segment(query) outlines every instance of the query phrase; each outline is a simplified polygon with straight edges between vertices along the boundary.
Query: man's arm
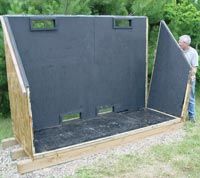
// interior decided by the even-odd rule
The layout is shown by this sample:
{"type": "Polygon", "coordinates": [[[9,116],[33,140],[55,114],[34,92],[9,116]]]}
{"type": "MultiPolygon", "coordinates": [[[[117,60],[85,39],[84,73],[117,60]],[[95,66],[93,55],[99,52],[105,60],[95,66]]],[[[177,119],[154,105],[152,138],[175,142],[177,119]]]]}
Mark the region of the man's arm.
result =
{"type": "Polygon", "coordinates": [[[197,71],[197,67],[192,67],[192,75],[196,75],[197,71]]]}
{"type": "Polygon", "coordinates": [[[192,64],[191,62],[192,67],[191,74],[191,79],[194,80],[195,80],[195,78],[197,71],[198,66],[198,62],[199,58],[198,60],[199,57],[197,51],[195,51],[195,53],[193,55],[192,64]]]}
{"type": "Polygon", "coordinates": [[[196,72],[197,74],[198,63],[199,57],[197,52],[196,50],[193,56],[192,65],[191,78],[193,80],[195,80],[196,72]]]}
{"type": "Polygon", "coordinates": [[[192,67],[191,72],[191,76],[190,74],[191,80],[192,81],[194,81],[196,78],[197,67],[192,67]]]}

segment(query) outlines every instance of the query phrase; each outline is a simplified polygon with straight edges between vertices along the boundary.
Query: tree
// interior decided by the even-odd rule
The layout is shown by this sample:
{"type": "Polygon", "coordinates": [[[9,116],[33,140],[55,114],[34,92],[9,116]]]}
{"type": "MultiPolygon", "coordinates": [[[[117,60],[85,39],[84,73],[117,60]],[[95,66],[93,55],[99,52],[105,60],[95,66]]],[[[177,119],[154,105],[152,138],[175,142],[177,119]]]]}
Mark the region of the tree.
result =
{"type": "Polygon", "coordinates": [[[124,0],[90,0],[90,4],[89,5],[91,9],[92,14],[94,15],[98,14],[99,15],[127,15],[128,13],[127,9],[126,8],[126,1],[124,0]]]}
{"type": "Polygon", "coordinates": [[[189,2],[193,4],[199,11],[200,9],[200,0],[189,0],[189,2]]]}
{"type": "Polygon", "coordinates": [[[88,6],[89,0],[13,0],[11,4],[11,7],[9,11],[10,14],[48,14],[46,15],[53,14],[90,14],[90,9],[88,6]]]}
{"type": "Polygon", "coordinates": [[[163,11],[165,4],[170,3],[176,4],[174,0],[140,0],[134,0],[132,6],[132,14],[134,15],[138,15],[147,16],[149,18],[150,28],[154,28],[152,27],[155,26],[159,25],[160,21],[161,19],[162,21],[164,17],[164,13],[163,11]]]}
{"type": "MultiPolygon", "coordinates": [[[[9,113],[9,106],[8,93],[7,82],[6,69],[5,60],[4,51],[3,44],[4,46],[3,39],[3,35],[2,30],[0,25],[0,113],[5,114],[9,113]]],[[[6,14],[7,12],[10,7],[10,3],[8,1],[4,0],[0,0],[0,15],[6,14]]]]}
{"type": "Polygon", "coordinates": [[[61,3],[60,13],[63,14],[90,14],[91,12],[90,8],[89,7],[90,0],[62,0],[61,3]]]}
{"type": "Polygon", "coordinates": [[[199,34],[200,28],[200,11],[198,11],[196,7],[188,1],[186,0],[182,1],[182,2],[175,5],[173,4],[169,4],[165,6],[164,12],[165,12],[164,16],[172,31],[175,36],[177,37],[183,34],[187,34],[191,36],[192,38],[192,45],[197,49],[198,49],[200,40],[200,32],[199,34]]]}
{"type": "Polygon", "coordinates": [[[42,0],[44,1],[38,0],[32,0],[34,1],[28,0],[13,0],[10,4],[11,7],[8,12],[10,14],[50,14],[57,13],[60,5],[59,0],[42,0]]]}

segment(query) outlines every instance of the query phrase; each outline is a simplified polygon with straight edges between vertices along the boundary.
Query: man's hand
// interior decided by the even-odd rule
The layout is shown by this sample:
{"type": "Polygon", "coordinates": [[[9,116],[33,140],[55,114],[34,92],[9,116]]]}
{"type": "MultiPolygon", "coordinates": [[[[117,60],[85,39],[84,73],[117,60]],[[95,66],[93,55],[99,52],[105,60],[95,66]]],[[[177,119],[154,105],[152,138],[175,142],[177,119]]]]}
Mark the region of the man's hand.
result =
{"type": "Polygon", "coordinates": [[[191,81],[195,81],[196,77],[197,76],[193,75],[191,77],[191,81]]]}
{"type": "Polygon", "coordinates": [[[196,78],[197,67],[192,67],[191,74],[191,81],[194,81],[196,78]]]}
{"type": "Polygon", "coordinates": [[[192,74],[196,75],[197,69],[197,67],[192,67],[192,74]]]}

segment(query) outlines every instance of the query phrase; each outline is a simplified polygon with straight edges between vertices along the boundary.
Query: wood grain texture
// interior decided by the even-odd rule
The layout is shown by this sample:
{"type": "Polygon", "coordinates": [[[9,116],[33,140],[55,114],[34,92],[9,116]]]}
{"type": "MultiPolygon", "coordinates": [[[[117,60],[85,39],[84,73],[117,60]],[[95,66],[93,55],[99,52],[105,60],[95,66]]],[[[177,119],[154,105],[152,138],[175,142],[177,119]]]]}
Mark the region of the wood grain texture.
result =
{"type": "Polygon", "coordinates": [[[1,18],[2,25],[4,33],[4,38],[6,62],[7,76],[9,95],[11,114],[13,131],[15,138],[22,146],[24,150],[29,156],[33,157],[34,152],[33,141],[33,132],[30,101],[29,94],[29,88],[24,88],[23,82],[17,65],[16,58],[14,55],[13,49],[7,30],[5,23],[3,18],[1,18]]]}
{"type": "Polygon", "coordinates": [[[179,117],[178,119],[176,119],[159,124],[143,128],[128,132],[109,137],[100,139],[76,145],[63,148],[56,150],[45,152],[37,154],[34,155],[34,159],[29,159],[23,160],[18,162],[17,165],[18,172],[22,174],[36,170],[55,165],[81,158],[82,157],[90,154],[95,153],[118,146],[122,145],[139,140],[141,140],[147,137],[175,130],[179,128],[184,124],[179,117]]]}

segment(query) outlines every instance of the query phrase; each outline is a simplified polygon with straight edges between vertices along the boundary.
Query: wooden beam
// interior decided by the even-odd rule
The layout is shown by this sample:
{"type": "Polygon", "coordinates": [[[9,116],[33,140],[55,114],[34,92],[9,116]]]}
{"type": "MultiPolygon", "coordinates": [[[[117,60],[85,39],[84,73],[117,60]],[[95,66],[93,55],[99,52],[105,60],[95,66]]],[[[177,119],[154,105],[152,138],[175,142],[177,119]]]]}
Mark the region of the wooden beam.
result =
{"type": "Polygon", "coordinates": [[[10,154],[11,156],[11,158],[13,161],[19,159],[20,158],[27,157],[27,155],[24,150],[23,148],[19,148],[12,150],[10,154]]]}
{"type": "Polygon", "coordinates": [[[148,39],[149,33],[148,35],[149,29],[149,24],[148,26],[149,22],[148,17],[146,20],[146,60],[145,61],[146,69],[145,84],[145,108],[147,108],[148,98],[148,39]]]}
{"type": "Polygon", "coordinates": [[[182,108],[181,119],[182,117],[183,121],[186,121],[188,109],[189,99],[191,91],[191,86],[192,88],[191,84],[191,80],[192,68],[189,74],[188,79],[188,80],[186,88],[184,100],[182,108]]]}
{"type": "MultiPolygon", "coordinates": [[[[151,77],[149,85],[148,89],[149,88],[148,92],[147,96],[148,94],[148,99],[149,99],[151,88],[152,83],[154,74],[154,70],[157,58],[157,48],[156,49],[154,52],[153,64],[151,65],[153,66],[152,69],[151,73],[151,77]]],[[[156,43],[156,47],[159,47],[158,46],[160,33],[161,25],[161,24],[160,22],[159,30],[156,43]]],[[[147,102],[147,107],[148,105],[148,100],[147,102]]]]}
{"type": "Polygon", "coordinates": [[[15,54],[13,44],[11,43],[11,39],[12,37],[8,32],[5,19],[2,16],[0,17],[3,29],[4,35],[4,41],[5,51],[6,61],[7,77],[9,94],[10,106],[12,122],[13,130],[15,137],[29,156],[32,157],[35,152],[34,146],[33,143],[33,124],[31,107],[30,98],[30,92],[29,88],[24,85],[20,70],[20,69],[17,62],[17,58],[15,54]]]}
{"type": "Polygon", "coordinates": [[[23,160],[18,162],[17,165],[18,172],[22,174],[28,172],[59,164],[80,158],[85,155],[91,154],[94,153],[107,149],[132,142],[134,141],[143,139],[147,137],[165,132],[168,132],[176,129],[182,127],[183,123],[182,121],[181,123],[181,118],[177,119],[176,119],[155,125],[135,130],[120,134],[88,142],[76,145],[63,148],[52,151],[45,152],[43,153],[35,154],[33,160],[31,159],[23,160]]]}
{"type": "Polygon", "coordinates": [[[7,148],[18,144],[17,140],[16,139],[12,137],[12,138],[3,139],[1,143],[2,145],[2,149],[6,149],[7,148]]]}
{"type": "Polygon", "coordinates": [[[12,60],[13,63],[15,68],[16,72],[19,82],[21,89],[23,93],[26,93],[26,88],[22,79],[19,68],[18,66],[16,57],[14,51],[13,46],[12,46],[10,37],[8,32],[7,29],[4,18],[2,17],[4,16],[0,16],[0,19],[4,35],[5,38],[8,44],[9,49],[11,54],[12,60]]]}
{"type": "Polygon", "coordinates": [[[174,116],[172,115],[158,110],[150,108],[147,109],[150,110],[151,110],[158,113],[171,117],[175,119],[178,119],[180,117],[174,116]]]}

